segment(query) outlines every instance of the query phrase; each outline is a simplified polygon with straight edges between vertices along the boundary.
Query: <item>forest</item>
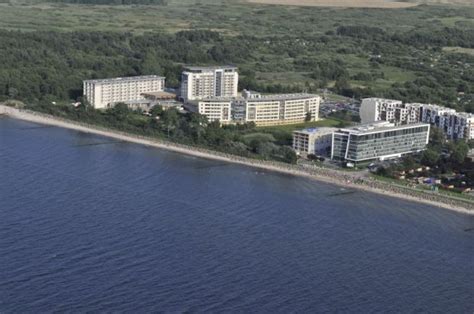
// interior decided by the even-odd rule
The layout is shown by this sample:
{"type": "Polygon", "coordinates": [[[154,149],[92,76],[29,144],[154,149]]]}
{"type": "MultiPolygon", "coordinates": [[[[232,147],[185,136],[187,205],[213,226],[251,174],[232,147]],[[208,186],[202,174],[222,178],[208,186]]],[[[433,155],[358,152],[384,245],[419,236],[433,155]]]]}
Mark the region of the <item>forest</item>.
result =
{"type": "Polygon", "coordinates": [[[180,73],[185,65],[233,64],[238,66],[241,77],[240,87],[271,93],[308,91],[317,93],[326,88],[345,96],[359,98],[372,96],[389,97],[406,101],[436,103],[463,111],[474,112],[474,31],[474,8],[462,7],[424,6],[397,10],[366,10],[356,9],[336,10],[324,8],[283,8],[275,6],[247,5],[230,2],[215,4],[209,0],[203,0],[193,6],[189,6],[188,0],[180,2],[172,0],[165,5],[129,6],[119,4],[112,6],[92,6],[80,4],[47,4],[0,6],[0,100],[14,98],[33,104],[41,101],[68,102],[77,100],[82,94],[82,81],[88,79],[134,75],[157,74],[166,76],[168,87],[179,87],[180,73]],[[37,24],[34,30],[25,27],[37,24]],[[147,24],[139,25],[143,19],[147,24]]]}

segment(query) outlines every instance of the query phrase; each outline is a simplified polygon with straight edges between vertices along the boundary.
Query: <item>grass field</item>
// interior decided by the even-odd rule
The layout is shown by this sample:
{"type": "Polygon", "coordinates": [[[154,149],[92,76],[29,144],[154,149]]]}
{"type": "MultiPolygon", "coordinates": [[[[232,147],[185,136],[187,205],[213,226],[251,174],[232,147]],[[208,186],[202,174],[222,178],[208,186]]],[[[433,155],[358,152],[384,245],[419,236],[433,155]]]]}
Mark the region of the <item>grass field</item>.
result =
{"type": "Polygon", "coordinates": [[[258,129],[264,131],[279,130],[291,132],[295,130],[299,130],[307,128],[324,127],[340,127],[341,125],[341,121],[336,119],[328,118],[317,121],[307,122],[298,124],[282,125],[275,126],[259,127],[258,129]]]}

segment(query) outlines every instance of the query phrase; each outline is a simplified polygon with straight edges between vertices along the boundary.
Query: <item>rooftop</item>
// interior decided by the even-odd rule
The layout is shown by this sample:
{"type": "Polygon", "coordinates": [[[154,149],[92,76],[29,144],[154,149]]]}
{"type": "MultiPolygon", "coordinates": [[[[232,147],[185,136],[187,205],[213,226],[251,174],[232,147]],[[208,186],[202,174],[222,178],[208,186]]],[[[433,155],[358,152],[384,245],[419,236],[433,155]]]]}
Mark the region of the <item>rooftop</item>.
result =
{"type": "Polygon", "coordinates": [[[362,101],[366,100],[370,100],[386,102],[393,102],[402,103],[402,101],[400,100],[389,99],[374,97],[369,97],[371,98],[366,98],[362,99],[362,101]]]}
{"type": "Polygon", "coordinates": [[[225,65],[221,66],[189,66],[185,67],[185,70],[192,71],[212,71],[221,69],[228,70],[235,70],[239,69],[235,66],[229,65],[225,65]]]}
{"type": "Polygon", "coordinates": [[[148,75],[144,76],[139,76],[123,77],[107,78],[101,79],[85,80],[82,82],[87,83],[107,83],[111,82],[128,81],[142,80],[155,79],[165,79],[165,77],[154,75],[148,75]]]}
{"type": "Polygon", "coordinates": [[[318,127],[316,128],[308,128],[294,131],[294,133],[315,134],[328,134],[333,132],[337,130],[337,128],[325,127],[318,127]]]}
{"type": "Polygon", "coordinates": [[[307,99],[317,97],[320,95],[304,93],[300,93],[298,94],[284,94],[262,95],[256,98],[246,98],[242,96],[232,97],[224,97],[226,96],[219,97],[210,97],[198,99],[192,102],[206,101],[213,102],[213,101],[217,102],[237,100],[241,100],[241,101],[245,100],[251,102],[264,102],[273,101],[290,100],[307,99]]]}
{"type": "Polygon", "coordinates": [[[296,94],[280,94],[262,95],[258,98],[253,98],[249,99],[249,101],[256,102],[260,102],[276,100],[291,100],[304,99],[318,97],[320,96],[315,94],[302,93],[298,93],[296,94]]]}
{"type": "Polygon", "coordinates": [[[172,99],[176,98],[176,95],[177,94],[164,91],[158,91],[154,92],[150,92],[142,93],[141,95],[145,96],[143,97],[148,97],[156,99],[172,99]]]}
{"type": "Polygon", "coordinates": [[[392,123],[385,121],[381,121],[368,124],[364,124],[348,128],[342,128],[338,130],[341,132],[356,134],[361,134],[377,132],[383,132],[387,131],[414,128],[422,126],[430,126],[429,124],[423,123],[418,123],[402,125],[397,126],[392,123]]]}

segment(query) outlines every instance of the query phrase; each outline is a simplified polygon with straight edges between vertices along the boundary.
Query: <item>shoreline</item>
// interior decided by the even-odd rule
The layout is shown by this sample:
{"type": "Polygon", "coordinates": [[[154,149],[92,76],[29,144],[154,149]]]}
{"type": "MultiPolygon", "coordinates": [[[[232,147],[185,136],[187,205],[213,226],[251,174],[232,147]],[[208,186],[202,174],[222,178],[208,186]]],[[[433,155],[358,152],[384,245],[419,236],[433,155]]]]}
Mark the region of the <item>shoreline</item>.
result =
{"type": "Polygon", "coordinates": [[[392,197],[442,208],[461,213],[474,215],[474,211],[468,201],[464,201],[437,194],[430,194],[373,180],[363,180],[356,183],[359,179],[339,170],[320,168],[305,169],[301,166],[268,161],[264,161],[242,157],[190,146],[162,141],[158,139],[143,137],[123,132],[101,128],[100,126],[86,125],[73,121],[30,111],[21,110],[5,106],[0,104],[0,113],[12,118],[40,124],[50,125],[82,132],[94,134],[123,141],[147,146],[202,158],[243,165],[254,168],[302,177],[339,186],[392,197]]]}

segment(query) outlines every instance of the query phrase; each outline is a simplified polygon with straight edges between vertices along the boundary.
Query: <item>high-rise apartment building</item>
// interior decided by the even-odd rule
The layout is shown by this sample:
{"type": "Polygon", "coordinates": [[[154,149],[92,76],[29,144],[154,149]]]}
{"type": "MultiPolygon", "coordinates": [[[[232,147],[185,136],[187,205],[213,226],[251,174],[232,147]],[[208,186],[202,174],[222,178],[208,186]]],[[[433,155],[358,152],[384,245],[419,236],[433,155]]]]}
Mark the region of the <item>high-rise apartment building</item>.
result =
{"type": "Polygon", "coordinates": [[[165,86],[165,79],[166,78],[154,75],[150,75],[146,76],[122,77],[105,79],[89,80],[83,81],[83,92],[84,96],[87,100],[94,108],[99,109],[107,108],[119,102],[126,102],[136,101],[144,99],[143,93],[163,91],[165,86]]]}
{"type": "Polygon", "coordinates": [[[459,113],[453,109],[436,105],[413,103],[407,103],[403,104],[401,101],[375,98],[368,98],[362,100],[360,111],[361,123],[368,123],[376,121],[387,121],[398,125],[418,123],[419,122],[428,123],[441,129],[449,139],[474,139],[474,115],[467,113],[459,113]]]}
{"type": "Polygon", "coordinates": [[[388,121],[393,122],[396,117],[395,109],[402,106],[402,101],[389,99],[375,98],[367,98],[362,101],[360,109],[360,113],[361,123],[370,123],[376,121],[388,121]]]}
{"type": "Polygon", "coordinates": [[[422,105],[420,113],[420,122],[429,123],[443,130],[443,131],[449,139],[474,139],[474,114],[464,113],[463,112],[459,113],[456,110],[436,105],[422,105]]]}
{"type": "Polygon", "coordinates": [[[232,66],[224,66],[222,67],[189,67],[182,73],[181,88],[181,96],[184,101],[186,101],[216,97],[238,97],[238,75],[237,68],[232,66]]]}

